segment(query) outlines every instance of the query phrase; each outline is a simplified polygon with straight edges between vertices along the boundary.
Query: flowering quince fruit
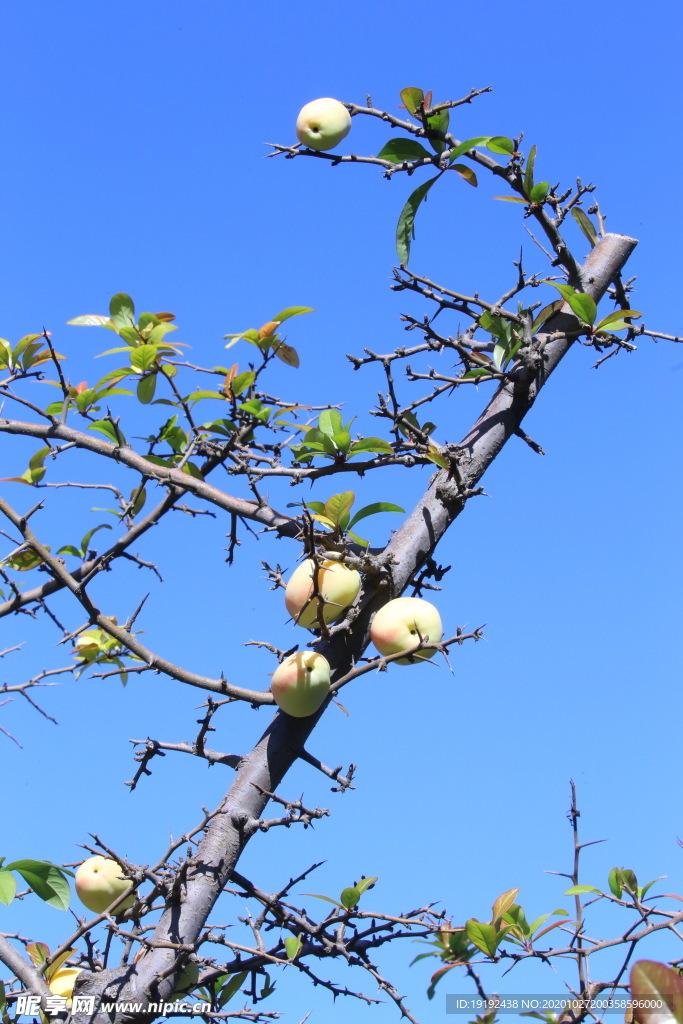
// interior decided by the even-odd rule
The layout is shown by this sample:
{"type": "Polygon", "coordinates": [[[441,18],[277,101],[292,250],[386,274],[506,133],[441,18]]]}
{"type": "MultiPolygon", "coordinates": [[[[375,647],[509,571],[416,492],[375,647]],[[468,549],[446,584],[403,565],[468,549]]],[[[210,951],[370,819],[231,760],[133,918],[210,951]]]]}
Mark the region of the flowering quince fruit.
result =
{"type": "MultiPolygon", "coordinates": [[[[441,641],[443,634],[442,622],[437,608],[425,599],[410,597],[401,597],[390,601],[377,612],[372,622],[370,634],[373,643],[381,655],[385,656],[397,653],[416,644],[423,637],[437,643],[441,641]]],[[[412,656],[397,659],[395,664],[406,665],[431,658],[436,651],[432,648],[417,650],[412,656]]]]}
{"type": "MultiPolygon", "coordinates": [[[[361,585],[360,573],[336,561],[324,560],[317,571],[318,591],[323,600],[323,619],[327,625],[339,619],[355,600],[361,585]]],[[[293,573],[286,587],[285,594],[285,602],[288,611],[297,624],[309,629],[318,629],[318,615],[319,601],[317,597],[312,598],[314,587],[313,581],[316,565],[314,559],[306,559],[293,573]]]]}
{"type": "Polygon", "coordinates": [[[48,985],[51,992],[55,995],[67,999],[69,1005],[72,997],[76,979],[84,971],[79,967],[64,967],[57,970],[54,975],[50,978],[48,985]]]}
{"type": "Polygon", "coordinates": [[[309,148],[319,151],[326,151],[334,148],[346,137],[351,127],[351,117],[346,107],[340,101],[328,97],[315,100],[308,103],[301,109],[296,122],[296,133],[299,141],[309,148]]]}
{"type": "Polygon", "coordinates": [[[330,665],[322,655],[309,651],[292,654],[282,662],[272,676],[270,689],[276,702],[281,709],[293,717],[302,718],[313,714],[318,710],[330,692],[330,665]]]}
{"type": "MultiPolygon", "coordinates": [[[[75,876],[75,886],[79,899],[88,910],[98,914],[103,912],[130,887],[131,881],[123,875],[120,867],[114,860],[97,855],[87,859],[78,869],[75,876]]],[[[136,894],[132,895],[116,908],[116,914],[122,913],[134,905],[136,894]]]]}

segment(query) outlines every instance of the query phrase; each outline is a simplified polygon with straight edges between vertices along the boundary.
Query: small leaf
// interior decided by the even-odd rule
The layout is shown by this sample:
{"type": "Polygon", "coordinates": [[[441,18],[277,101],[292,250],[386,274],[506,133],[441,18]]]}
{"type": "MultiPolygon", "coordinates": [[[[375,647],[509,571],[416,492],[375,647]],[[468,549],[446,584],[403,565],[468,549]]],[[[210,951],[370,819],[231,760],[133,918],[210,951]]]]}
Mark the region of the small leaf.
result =
{"type": "MultiPolygon", "coordinates": [[[[318,428],[322,433],[331,437],[341,430],[343,426],[343,422],[341,414],[337,409],[328,409],[321,412],[318,419],[318,428]]],[[[304,442],[307,442],[308,434],[304,438],[304,442]]]]}
{"type": "Polygon", "coordinates": [[[533,203],[540,204],[544,201],[548,193],[550,186],[549,182],[539,182],[532,187],[530,194],[530,198],[533,203]]]}
{"type": "Polygon", "coordinates": [[[334,523],[335,527],[339,525],[344,515],[348,513],[354,502],[355,498],[355,493],[351,491],[347,491],[332,496],[325,502],[325,515],[334,523]]]}
{"type": "Polygon", "coordinates": [[[156,383],[157,375],[153,373],[142,377],[139,381],[137,387],[137,397],[141,404],[149,404],[152,400],[154,396],[156,388],[156,383]]]}
{"type": "Polygon", "coordinates": [[[603,895],[602,891],[590,885],[576,885],[565,891],[564,895],[579,895],[591,893],[598,895],[603,895]]]}
{"type": "Polygon", "coordinates": [[[550,317],[559,311],[563,304],[562,300],[555,300],[554,302],[547,305],[540,310],[535,317],[532,324],[532,333],[536,333],[550,317]]]}
{"type": "Polygon", "coordinates": [[[491,924],[485,924],[472,919],[466,922],[465,930],[468,940],[485,954],[490,957],[494,957],[498,946],[501,940],[504,936],[504,931],[500,932],[491,924]]]}
{"type": "Polygon", "coordinates": [[[361,895],[374,885],[378,880],[378,876],[369,876],[361,879],[355,886],[361,895]]]}
{"type": "Polygon", "coordinates": [[[594,322],[597,311],[597,307],[595,302],[592,297],[584,293],[578,292],[569,285],[546,282],[552,284],[563,296],[565,300],[577,317],[587,326],[591,326],[594,322]]]}
{"type": "Polygon", "coordinates": [[[500,895],[495,901],[492,907],[492,922],[497,922],[502,916],[506,912],[514,905],[520,890],[518,887],[507,891],[500,895]]]}
{"type": "Polygon", "coordinates": [[[583,233],[589,241],[592,248],[597,244],[598,236],[595,227],[589,217],[581,208],[574,206],[571,211],[573,216],[583,233]]]}
{"type": "Polygon", "coordinates": [[[17,887],[15,879],[11,872],[4,869],[0,871],[0,902],[6,905],[10,905],[15,897],[17,887]]]}
{"type": "Polygon", "coordinates": [[[364,507],[354,514],[353,518],[348,525],[347,529],[355,525],[360,521],[369,516],[383,512],[395,512],[402,513],[406,511],[403,508],[394,504],[386,502],[376,502],[364,507]]]}
{"type": "Polygon", "coordinates": [[[453,164],[452,169],[456,171],[466,182],[476,188],[478,184],[478,182],[476,175],[472,169],[466,165],[460,164],[453,164]]]}
{"type": "Polygon", "coordinates": [[[526,166],[524,176],[524,191],[526,196],[530,198],[534,183],[534,167],[537,150],[536,145],[533,145],[530,151],[526,162],[526,166]]]}
{"type": "Polygon", "coordinates": [[[414,222],[418,208],[439,176],[439,174],[421,185],[415,190],[408,199],[399,217],[396,234],[396,250],[399,261],[402,266],[407,267],[410,253],[411,241],[414,236],[414,222]]]}
{"type": "Polygon", "coordinates": [[[466,140],[450,151],[449,158],[450,162],[463,155],[482,143],[487,143],[489,137],[477,137],[466,140]]]}
{"type": "Polygon", "coordinates": [[[117,446],[125,444],[125,438],[119,428],[120,441],[113,423],[107,420],[99,420],[89,425],[88,429],[97,431],[101,433],[110,441],[117,446]]]}
{"type": "Polygon", "coordinates": [[[340,897],[342,905],[349,911],[356,906],[359,901],[361,894],[357,887],[350,887],[343,890],[340,897]]]}
{"type": "Polygon", "coordinates": [[[527,206],[527,201],[521,198],[512,196],[494,196],[493,198],[497,200],[523,204],[527,206]]]}
{"type": "Polygon", "coordinates": [[[408,112],[414,116],[419,107],[423,106],[424,98],[424,93],[421,89],[413,87],[407,87],[402,90],[400,94],[401,99],[408,112]]]}
{"type": "Polygon", "coordinates": [[[300,364],[298,353],[293,347],[281,341],[276,344],[274,348],[274,354],[282,361],[286,364],[295,368],[298,368],[300,364]]]}
{"type": "Polygon", "coordinates": [[[300,315],[314,311],[312,307],[296,306],[290,307],[283,310],[273,317],[274,321],[281,323],[294,316],[300,315]]]}
{"type": "Polygon", "coordinates": [[[50,948],[44,943],[37,942],[27,944],[26,950],[32,963],[35,967],[41,967],[50,955],[50,948]]]}
{"type": "Polygon", "coordinates": [[[118,293],[112,297],[110,304],[110,315],[113,322],[119,330],[133,326],[135,322],[134,317],[135,312],[133,301],[130,296],[124,293],[118,293]]]}
{"type": "Polygon", "coordinates": [[[425,147],[415,140],[404,138],[395,138],[386,143],[379,153],[377,154],[377,158],[386,160],[396,164],[408,161],[412,161],[426,158],[431,162],[434,158],[425,147]]]}
{"type": "MultiPolygon", "coordinates": [[[[427,125],[430,130],[445,134],[448,130],[450,114],[448,109],[443,109],[427,117],[427,125]]],[[[428,133],[429,142],[437,153],[443,153],[448,147],[446,142],[439,138],[431,138],[428,133]]]]}
{"type": "Polygon", "coordinates": [[[628,310],[616,310],[604,317],[599,323],[595,325],[595,330],[599,331],[609,326],[611,331],[631,327],[627,320],[634,319],[641,317],[642,313],[630,309],[628,310]]]}
{"type": "Polygon", "coordinates": [[[490,151],[498,154],[511,155],[515,152],[514,144],[512,140],[506,137],[498,136],[496,137],[490,137],[486,143],[486,148],[490,151]]]}
{"type": "Polygon", "coordinates": [[[244,972],[239,974],[232,976],[230,981],[221,988],[218,997],[218,1006],[221,1008],[226,1005],[229,1001],[239,990],[244,983],[248,976],[248,972],[244,972]]]}
{"type": "Polygon", "coordinates": [[[391,455],[395,454],[393,449],[389,443],[382,439],[376,438],[365,438],[352,443],[349,453],[351,456],[362,453],[375,453],[391,455]]]}
{"type": "Polygon", "coordinates": [[[490,377],[493,371],[493,367],[489,370],[483,367],[477,367],[469,370],[460,378],[464,380],[468,379],[472,379],[480,377],[490,377]]]}
{"type": "Polygon", "coordinates": [[[63,870],[49,862],[29,860],[23,860],[7,865],[7,869],[15,870],[19,873],[34,892],[43,900],[58,909],[67,910],[70,902],[70,889],[65,877],[63,870]]]}
{"type": "Polygon", "coordinates": [[[154,366],[158,358],[159,350],[157,346],[153,344],[145,344],[137,347],[131,351],[130,356],[131,365],[137,370],[144,373],[154,366]]]}
{"type": "Polygon", "coordinates": [[[228,388],[225,389],[228,390],[236,397],[252,386],[255,380],[256,374],[252,371],[246,371],[235,376],[230,383],[228,388]]]}
{"type": "Polygon", "coordinates": [[[287,936],[284,941],[285,948],[288,960],[294,960],[301,950],[303,945],[301,937],[287,936]]]}
{"type": "Polygon", "coordinates": [[[108,327],[111,329],[115,329],[110,317],[94,314],[79,316],[67,321],[67,325],[78,326],[99,326],[108,327]]]}

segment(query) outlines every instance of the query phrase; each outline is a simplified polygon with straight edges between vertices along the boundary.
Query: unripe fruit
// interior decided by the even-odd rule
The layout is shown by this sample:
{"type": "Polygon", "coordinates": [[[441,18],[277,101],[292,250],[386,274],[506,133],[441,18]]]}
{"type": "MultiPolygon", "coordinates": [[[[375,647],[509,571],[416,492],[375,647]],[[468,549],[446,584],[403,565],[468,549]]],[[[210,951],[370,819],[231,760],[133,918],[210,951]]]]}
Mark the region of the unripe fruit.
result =
{"type": "Polygon", "coordinates": [[[49,981],[48,986],[50,990],[54,995],[65,998],[70,1002],[78,975],[82,973],[82,968],[78,967],[65,967],[57,970],[49,981]]]}
{"type": "Polygon", "coordinates": [[[318,710],[330,692],[330,665],[323,656],[314,652],[308,651],[292,654],[280,664],[271,679],[271,691],[278,706],[288,714],[296,718],[307,717],[318,710]]]}
{"type": "Polygon", "coordinates": [[[319,151],[330,150],[339,144],[349,132],[351,125],[351,117],[345,106],[336,99],[328,98],[320,98],[306,104],[299,113],[296,124],[296,133],[300,142],[312,149],[319,151]]]}
{"type": "MultiPolygon", "coordinates": [[[[412,597],[401,597],[390,601],[377,612],[372,622],[370,633],[372,641],[382,656],[386,656],[397,653],[414,645],[422,638],[428,637],[433,642],[439,643],[443,636],[443,628],[439,613],[435,606],[423,599],[412,597]]],[[[425,648],[417,651],[408,657],[397,659],[395,664],[406,665],[431,658],[436,651],[432,648],[425,648]]]]}
{"type": "MultiPolygon", "coordinates": [[[[361,581],[359,573],[336,561],[324,560],[317,572],[317,589],[323,600],[323,618],[326,624],[337,621],[355,600],[360,589],[361,581]]],[[[318,597],[311,599],[314,588],[313,580],[316,569],[316,564],[313,559],[306,559],[293,573],[286,587],[285,594],[285,602],[288,611],[297,624],[309,629],[318,629],[318,610],[320,603],[318,597]]]]}
{"type": "MultiPolygon", "coordinates": [[[[114,860],[97,855],[88,859],[78,868],[75,878],[75,887],[80,900],[87,909],[98,914],[103,912],[130,887],[132,881],[124,876],[119,865],[114,860]]],[[[136,898],[134,893],[121,903],[114,912],[120,914],[132,907],[136,898]]]]}

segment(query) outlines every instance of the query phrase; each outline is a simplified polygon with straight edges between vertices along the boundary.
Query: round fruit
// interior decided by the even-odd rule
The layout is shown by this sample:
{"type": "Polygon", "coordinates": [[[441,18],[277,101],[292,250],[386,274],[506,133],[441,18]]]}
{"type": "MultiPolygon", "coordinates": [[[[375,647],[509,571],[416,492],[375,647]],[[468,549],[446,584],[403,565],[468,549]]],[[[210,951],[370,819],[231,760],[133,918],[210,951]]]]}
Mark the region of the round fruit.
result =
{"type": "Polygon", "coordinates": [[[319,709],[330,692],[330,665],[322,655],[309,651],[295,653],[284,660],[272,676],[270,688],[274,698],[279,707],[289,715],[299,718],[311,715],[319,709]]]}
{"type": "MultiPolygon", "coordinates": [[[[373,642],[382,656],[395,654],[416,644],[421,637],[439,643],[443,636],[443,628],[439,613],[435,606],[423,599],[411,597],[401,597],[390,601],[377,612],[372,622],[370,634],[373,642]]],[[[436,651],[432,648],[424,648],[407,657],[397,659],[395,664],[406,665],[431,658],[436,651]]]]}
{"type": "MultiPolygon", "coordinates": [[[[323,600],[323,617],[326,625],[342,617],[346,610],[355,601],[361,585],[360,573],[338,562],[325,559],[317,571],[318,591],[323,600]]],[[[310,598],[314,590],[313,578],[316,571],[316,564],[313,559],[306,559],[293,573],[286,587],[285,594],[285,602],[288,611],[297,624],[309,629],[318,629],[318,609],[320,603],[318,597],[310,598]]]]}
{"type": "MultiPolygon", "coordinates": [[[[128,889],[132,881],[124,876],[119,865],[112,859],[97,855],[88,859],[78,868],[75,878],[75,887],[80,900],[87,909],[98,914],[108,909],[110,905],[128,889]]],[[[115,913],[119,914],[132,907],[135,901],[135,894],[131,894],[123,903],[116,907],[115,913]]]]}
{"type": "Polygon", "coordinates": [[[312,149],[319,151],[329,150],[337,146],[347,135],[351,126],[351,117],[345,106],[338,100],[326,97],[309,102],[301,110],[296,121],[296,133],[300,142],[312,149]]]}
{"type": "Polygon", "coordinates": [[[49,989],[54,995],[65,998],[70,1001],[74,990],[76,979],[83,972],[81,967],[65,967],[57,970],[48,983],[49,989]]]}

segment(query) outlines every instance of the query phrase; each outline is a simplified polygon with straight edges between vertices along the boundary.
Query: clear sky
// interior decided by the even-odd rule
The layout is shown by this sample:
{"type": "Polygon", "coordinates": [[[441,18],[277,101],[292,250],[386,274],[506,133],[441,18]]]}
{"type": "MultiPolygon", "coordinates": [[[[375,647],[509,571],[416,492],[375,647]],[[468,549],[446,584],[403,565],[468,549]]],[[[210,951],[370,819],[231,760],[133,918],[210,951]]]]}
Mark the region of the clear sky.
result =
{"type": "MultiPolygon", "coordinates": [[[[4,144],[0,264],[0,335],[12,339],[48,327],[77,380],[98,378],[115,364],[90,357],[109,346],[106,334],[63,326],[75,314],[105,312],[110,295],[127,290],[141,309],[172,309],[196,362],[224,364],[223,334],[257,326],[289,304],[316,308],[287,331],[302,356],[302,369],[277,368],[273,390],[315,404],[343,401],[364,428],[382,381],[373,368],[355,375],[344,355],[403,343],[400,313],[424,314],[424,306],[389,290],[396,218],[417,179],[384,181],[376,168],[268,158],[268,142],[292,143],[297,110],[308,100],[325,95],[398,111],[400,89],[419,85],[441,101],[490,84],[494,91],[451,119],[457,137],[525,132],[525,145],[538,144],[537,177],[571,186],[576,176],[595,183],[608,228],[640,239],[628,273],[638,275],[633,302],[651,329],[682,333],[680,289],[680,42],[673,3],[581,3],[558,9],[502,4],[314,3],[191,4],[186,0],[51,4],[26,0],[6,6],[0,36],[4,144]]],[[[367,901],[389,913],[440,900],[455,920],[486,918],[494,897],[514,886],[531,916],[566,905],[563,881],[543,872],[570,870],[569,778],[578,782],[584,840],[608,840],[586,852],[585,881],[604,887],[611,866],[631,866],[644,881],[666,873],[665,892],[681,892],[680,653],[680,406],[683,347],[643,340],[639,350],[594,370],[589,350],[572,352],[524,425],[548,453],[542,459],[520,442],[505,451],[484,481],[488,495],[472,503],[439,550],[439,561],[452,566],[439,601],[447,627],[486,625],[486,641],[454,653],[454,669],[395,669],[345,692],[349,718],[332,708],[313,736],[312,750],[328,764],[359,764],[356,791],[335,796],[311,769],[296,768],[281,792],[333,811],[313,831],[277,830],[252,841],[240,870],[271,891],[315,861],[326,864],[298,890],[335,894],[363,873],[381,878],[367,901]]],[[[149,862],[224,792],[223,770],[168,756],[132,796],[123,784],[135,772],[129,738],[192,739],[202,694],[160,679],[90,681],[85,674],[39,697],[57,727],[18,701],[0,708],[0,722],[22,742],[22,750],[0,734],[4,825],[0,855],[75,862],[91,831],[135,862],[149,862]]],[[[290,542],[245,543],[235,568],[224,563],[228,522],[203,518],[162,527],[139,554],[157,560],[165,583],[125,566],[108,578],[111,612],[123,620],[148,590],[151,595],[139,624],[147,644],[184,666],[261,689],[273,668],[266,654],[241,646],[248,639],[295,643],[282,603],[263,580],[261,558],[293,568],[298,554],[290,542]]],[[[491,201],[497,187],[485,179],[478,191],[451,182],[420,211],[411,269],[459,290],[498,296],[523,245],[526,266],[548,271],[523,226],[520,207],[491,201]]],[[[398,1020],[397,1010],[337,1000],[286,974],[265,1009],[284,1011],[284,1020],[383,1022],[398,1020]]],[[[24,616],[4,623],[0,649],[22,642],[23,651],[0,662],[0,680],[12,683],[69,660],[53,633],[24,616]]],[[[382,962],[420,1021],[445,1021],[443,995],[466,988],[452,984],[427,1005],[428,966],[407,966],[420,949],[408,943],[382,962]]],[[[58,944],[71,930],[63,915],[29,899],[0,913],[0,929],[58,944]]],[[[45,538],[56,549],[105,519],[82,500],[59,497],[45,538]]],[[[249,749],[267,721],[267,711],[226,710],[212,744],[237,754],[249,749]]],[[[429,477],[426,471],[354,482],[362,503],[383,499],[410,507],[429,477]]],[[[436,437],[457,442],[488,395],[484,387],[439,413],[436,437]]],[[[390,135],[384,125],[357,120],[339,152],[377,152],[390,135]]],[[[1,476],[19,476],[35,446],[0,436],[1,476]]],[[[500,991],[556,991],[557,983],[520,973],[490,986],[500,991]]],[[[22,509],[39,499],[21,485],[5,484],[2,494],[22,509]]],[[[78,609],[62,598],[54,605],[71,629],[82,622],[78,609]]],[[[370,527],[372,543],[383,542],[394,522],[387,514],[370,527]]],[[[284,488],[270,496],[278,507],[307,495],[284,488]]],[[[326,964],[324,974],[358,987],[339,964],[326,964]]],[[[643,956],[680,957],[676,948],[652,944],[643,956]]],[[[86,480],[94,464],[74,458],[73,473],[86,480]]]]}

